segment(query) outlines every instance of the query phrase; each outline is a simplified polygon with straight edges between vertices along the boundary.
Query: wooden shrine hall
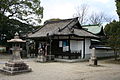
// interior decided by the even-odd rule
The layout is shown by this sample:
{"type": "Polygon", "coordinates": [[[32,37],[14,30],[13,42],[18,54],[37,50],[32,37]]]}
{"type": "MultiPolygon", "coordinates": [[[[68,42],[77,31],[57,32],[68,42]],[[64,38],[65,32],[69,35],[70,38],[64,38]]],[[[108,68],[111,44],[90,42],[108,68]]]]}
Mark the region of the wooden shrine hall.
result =
{"type": "Polygon", "coordinates": [[[34,40],[35,42],[35,53],[38,54],[38,48],[42,48],[46,46],[47,46],[47,54],[45,55],[53,55],[57,58],[63,58],[72,59],[76,59],[80,58],[82,59],[88,57],[87,54],[91,54],[89,52],[91,44],[91,39],[99,39],[99,37],[95,35],[83,28],[82,27],[79,22],[78,19],[79,18],[73,18],[71,19],[67,19],[55,21],[49,21],[45,22],[45,24],[37,30],[31,34],[29,34],[28,38],[34,40]]]}

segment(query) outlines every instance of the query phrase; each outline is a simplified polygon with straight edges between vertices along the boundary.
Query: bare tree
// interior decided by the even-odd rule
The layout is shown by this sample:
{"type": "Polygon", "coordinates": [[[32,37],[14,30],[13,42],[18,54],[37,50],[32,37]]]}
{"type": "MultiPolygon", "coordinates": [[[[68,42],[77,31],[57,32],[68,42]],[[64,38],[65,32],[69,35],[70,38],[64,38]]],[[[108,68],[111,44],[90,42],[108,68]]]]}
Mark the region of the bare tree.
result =
{"type": "Polygon", "coordinates": [[[74,17],[79,17],[79,21],[81,24],[85,24],[88,20],[87,19],[88,7],[88,5],[86,4],[82,4],[81,6],[76,8],[76,14],[75,12],[74,17]]]}
{"type": "Polygon", "coordinates": [[[100,13],[95,12],[91,12],[91,9],[89,12],[90,7],[86,4],[81,4],[81,6],[78,6],[76,9],[76,13],[72,16],[75,17],[79,17],[79,21],[81,25],[88,24],[100,24],[100,25],[105,22],[111,22],[113,19],[114,18],[107,15],[103,12],[98,12],[100,13]]]}
{"type": "Polygon", "coordinates": [[[100,24],[100,25],[104,22],[111,22],[113,20],[112,17],[108,17],[105,13],[102,12],[98,13],[93,12],[90,16],[89,19],[90,24],[100,24]]]}

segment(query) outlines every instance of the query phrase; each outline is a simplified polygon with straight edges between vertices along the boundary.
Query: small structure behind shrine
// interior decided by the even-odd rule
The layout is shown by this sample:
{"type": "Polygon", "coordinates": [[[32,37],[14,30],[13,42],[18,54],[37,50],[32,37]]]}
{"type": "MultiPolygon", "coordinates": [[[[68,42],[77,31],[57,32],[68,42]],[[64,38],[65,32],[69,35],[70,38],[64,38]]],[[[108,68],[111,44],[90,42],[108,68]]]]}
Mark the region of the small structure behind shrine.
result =
{"type": "Polygon", "coordinates": [[[5,62],[5,66],[0,70],[3,72],[10,74],[14,74],[18,73],[29,72],[33,70],[30,68],[29,67],[24,61],[22,61],[20,54],[20,53],[22,50],[22,48],[20,48],[20,44],[23,43],[27,42],[26,41],[19,38],[19,34],[17,33],[15,33],[14,39],[9,40],[6,42],[12,43],[12,49],[11,47],[12,52],[12,56],[11,60],[9,60],[6,64],[5,62]]]}

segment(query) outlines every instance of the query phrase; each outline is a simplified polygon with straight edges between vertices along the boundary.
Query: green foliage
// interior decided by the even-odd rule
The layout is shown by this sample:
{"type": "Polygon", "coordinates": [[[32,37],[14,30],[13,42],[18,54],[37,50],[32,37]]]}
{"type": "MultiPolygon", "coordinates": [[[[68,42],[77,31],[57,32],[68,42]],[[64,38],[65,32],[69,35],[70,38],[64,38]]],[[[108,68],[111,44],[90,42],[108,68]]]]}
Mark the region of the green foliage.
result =
{"type": "Polygon", "coordinates": [[[49,22],[55,21],[59,21],[63,19],[56,18],[52,18],[52,19],[47,20],[43,23],[45,24],[49,22]]]}
{"type": "Polygon", "coordinates": [[[120,20],[120,0],[116,0],[116,1],[117,13],[119,17],[120,20]]]}
{"type": "Polygon", "coordinates": [[[21,34],[26,34],[28,32],[33,30],[35,28],[31,25],[26,24],[14,19],[10,19],[7,17],[3,15],[3,17],[2,15],[3,20],[0,20],[1,24],[0,25],[0,36],[1,40],[3,36],[1,35],[5,34],[3,35],[7,35],[5,36],[6,40],[13,38],[15,32],[19,32],[21,34]]]}
{"type": "Polygon", "coordinates": [[[0,0],[0,42],[1,44],[3,40],[5,35],[5,39],[6,37],[5,42],[8,38],[9,39],[13,37],[15,32],[19,32],[21,34],[26,34],[26,33],[31,31],[35,28],[37,28],[32,26],[33,25],[35,25],[41,22],[41,20],[43,17],[43,7],[40,6],[40,2],[41,4],[40,0],[0,0]]]}
{"type": "Polygon", "coordinates": [[[36,30],[42,27],[41,25],[37,26],[33,26],[33,29],[36,30]]]}
{"type": "MultiPolygon", "coordinates": [[[[114,51],[115,55],[115,59],[117,59],[117,52],[120,51],[120,22],[119,20],[118,22],[114,20],[114,21],[110,23],[105,26],[105,32],[107,36],[107,40],[109,47],[110,45],[113,50],[114,48],[115,53],[114,51]]],[[[120,21],[120,0],[116,0],[116,4],[117,10],[116,10],[119,17],[119,19],[120,21]]]]}
{"type": "Polygon", "coordinates": [[[13,17],[19,20],[26,22],[30,24],[35,24],[36,22],[40,22],[43,16],[43,7],[40,6],[40,2],[41,4],[40,0],[0,0],[0,14],[4,14],[6,16],[10,18],[14,18],[13,17]]]}
{"type": "Polygon", "coordinates": [[[58,21],[62,19],[57,18],[53,18],[48,20],[49,21],[58,21]]]}
{"type": "Polygon", "coordinates": [[[114,50],[118,50],[120,47],[120,22],[112,21],[114,22],[110,22],[112,23],[106,25],[105,30],[105,32],[108,38],[107,41],[108,41],[108,45],[112,47],[114,50]]]}

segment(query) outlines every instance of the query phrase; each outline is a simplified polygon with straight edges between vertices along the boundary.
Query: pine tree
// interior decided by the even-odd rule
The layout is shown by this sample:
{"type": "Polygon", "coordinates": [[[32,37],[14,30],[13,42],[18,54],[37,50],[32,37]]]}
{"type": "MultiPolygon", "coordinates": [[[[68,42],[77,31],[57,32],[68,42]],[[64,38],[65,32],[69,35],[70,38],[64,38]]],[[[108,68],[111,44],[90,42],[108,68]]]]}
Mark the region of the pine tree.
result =
{"type": "Polygon", "coordinates": [[[116,4],[117,10],[116,10],[119,17],[119,21],[120,19],[120,0],[116,0],[116,4]]]}
{"type": "MultiPolygon", "coordinates": [[[[117,58],[117,52],[119,52],[120,50],[120,21],[117,21],[114,20],[114,21],[106,25],[104,31],[105,29],[105,32],[107,36],[107,43],[110,47],[111,45],[111,47],[114,51],[115,55],[115,61],[117,58]]],[[[119,20],[120,20],[120,0],[116,0],[116,4],[117,10],[116,10],[119,17],[119,20]]]]}

